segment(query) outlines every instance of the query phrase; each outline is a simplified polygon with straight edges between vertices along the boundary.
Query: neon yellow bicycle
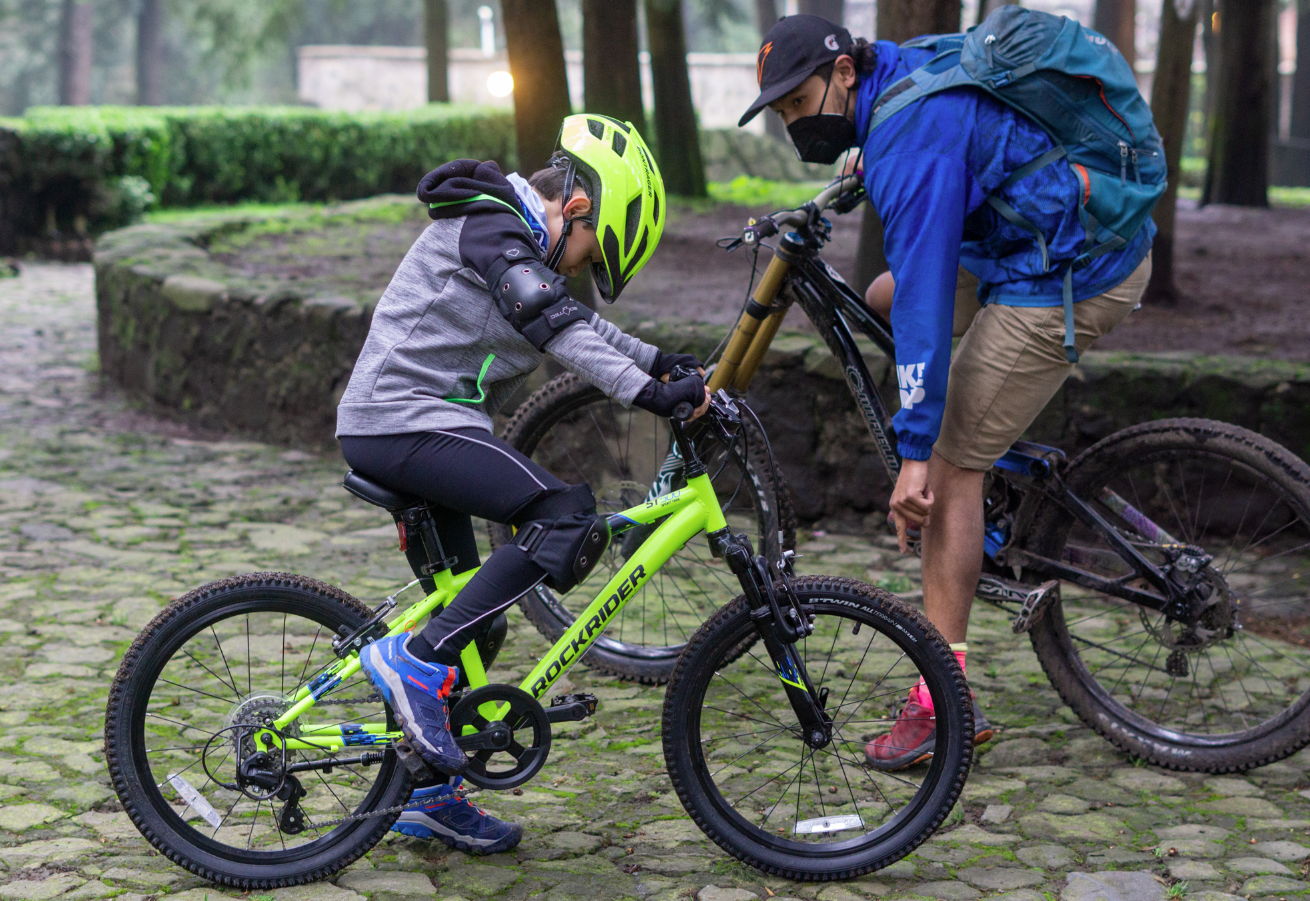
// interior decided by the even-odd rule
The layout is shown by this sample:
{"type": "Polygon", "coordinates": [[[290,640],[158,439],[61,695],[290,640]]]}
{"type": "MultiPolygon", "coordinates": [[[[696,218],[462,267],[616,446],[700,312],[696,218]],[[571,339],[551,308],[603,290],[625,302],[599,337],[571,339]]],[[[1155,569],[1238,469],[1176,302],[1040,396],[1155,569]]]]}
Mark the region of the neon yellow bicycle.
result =
{"type": "MultiPolygon", "coordinates": [[[[512,789],[535,777],[548,762],[553,725],[595,715],[598,699],[585,693],[545,698],[640,589],[684,545],[705,531],[711,552],[739,582],[742,595],[724,601],[687,643],[670,680],[661,721],[667,773],[686,811],[706,834],[729,853],[759,869],[797,879],[849,878],[892,863],[917,846],[941,824],[958,797],[971,761],[973,729],[967,684],[947,645],[921,614],[881,590],[849,579],[793,575],[790,556],[764,557],[726,526],[723,497],[678,420],[670,425],[685,465],[685,486],[608,517],[614,534],[645,527],[646,538],[518,686],[494,683],[487,674],[504,633],[485,635],[463,651],[461,684],[451,698],[451,727],[468,756],[467,781],[485,789],[512,789]],[[936,752],[929,763],[893,774],[864,767],[863,743],[889,728],[908,689],[923,675],[937,709],[936,752]]],[[[269,888],[326,878],[368,852],[403,811],[416,782],[431,777],[360,670],[358,651],[372,640],[415,628],[455,596],[474,571],[453,575],[441,551],[427,501],[395,493],[352,472],[345,487],[393,515],[425,596],[401,610],[395,594],[373,609],[336,588],[296,574],[254,573],[211,583],[175,600],[150,623],[127,652],[111,689],[106,720],[106,757],[117,795],[139,831],[171,860],[206,879],[244,889],[269,888]]],[[[763,432],[741,428],[745,406],[720,393],[697,428],[715,428],[728,445],[763,432]]]]}

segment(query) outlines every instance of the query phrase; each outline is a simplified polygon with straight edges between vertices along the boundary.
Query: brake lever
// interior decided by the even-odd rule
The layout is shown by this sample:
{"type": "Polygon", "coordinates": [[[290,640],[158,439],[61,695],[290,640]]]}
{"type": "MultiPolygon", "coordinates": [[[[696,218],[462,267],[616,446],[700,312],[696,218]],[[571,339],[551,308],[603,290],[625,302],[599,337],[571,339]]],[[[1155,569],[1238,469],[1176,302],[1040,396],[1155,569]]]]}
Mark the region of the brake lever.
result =
{"type": "Polygon", "coordinates": [[[729,252],[733,252],[747,242],[741,237],[729,236],[716,240],[716,246],[729,252]]]}

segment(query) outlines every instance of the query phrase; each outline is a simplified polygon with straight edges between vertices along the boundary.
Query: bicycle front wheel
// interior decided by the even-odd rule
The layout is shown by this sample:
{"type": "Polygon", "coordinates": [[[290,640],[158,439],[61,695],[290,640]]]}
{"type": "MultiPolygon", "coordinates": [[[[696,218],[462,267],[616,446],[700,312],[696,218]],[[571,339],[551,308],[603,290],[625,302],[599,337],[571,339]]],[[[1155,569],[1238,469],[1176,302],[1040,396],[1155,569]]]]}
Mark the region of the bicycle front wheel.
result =
{"type": "Polygon", "coordinates": [[[686,811],[709,838],[734,857],[764,871],[792,880],[848,879],[891,864],[913,850],[940,826],[959,797],[973,756],[972,706],[966,681],[948,645],[925,617],[885,591],[848,579],[817,576],[795,579],[794,588],[804,612],[813,618],[814,632],[795,646],[833,724],[833,741],[825,747],[811,750],[770,659],[763,651],[744,596],[717,612],[690,641],[669,684],[663,710],[663,745],[668,774],[686,811]],[[864,743],[892,728],[900,706],[921,675],[930,689],[936,715],[935,745],[929,761],[894,772],[880,772],[866,767],[864,743]]]}
{"type": "MultiPolygon", "coordinates": [[[[252,728],[268,725],[287,709],[297,690],[336,658],[330,641],[341,627],[351,631],[364,623],[370,611],[359,601],[323,583],[293,575],[256,572],[203,586],[174,601],[149,624],[126,654],[111,689],[105,727],[106,755],[112,781],[123,807],[144,837],[175,863],[208,880],[246,890],[294,885],[326,878],[360,857],[385,835],[399,812],[369,815],[405,803],[412,787],[406,769],[385,745],[359,744],[336,755],[323,751],[273,754],[263,770],[287,777],[283,799],[272,782],[259,783],[238,774],[238,762],[254,753],[252,728]],[[295,784],[300,819],[284,813],[295,784]],[[334,764],[287,773],[296,764],[334,764]],[[355,762],[365,752],[375,752],[370,763],[355,762]]],[[[367,679],[360,674],[322,694],[313,720],[325,723],[385,722],[388,714],[367,679]]]]}
{"type": "MultiPolygon", "coordinates": [[[[668,421],[635,408],[625,408],[573,374],[564,374],[537,390],[516,412],[503,435],[506,442],[567,483],[588,482],[596,496],[600,513],[615,513],[642,503],[652,492],[664,494],[685,484],[680,468],[667,469],[660,480],[672,445],[668,421]]],[[[688,638],[712,612],[740,591],[735,579],[703,542],[692,542],[680,549],[630,600],[582,660],[595,670],[648,683],[666,682],[688,638]]],[[[743,424],[744,434],[729,448],[715,434],[690,427],[696,449],[706,465],[732,533],[747,533],[756,551],[775,557],[781,547],[794,544],[794,522],[785,487],[775,482],[762,435],[743,424]]],[[[654,529],[646,525],[618,535],[595,570],[566,599],[542,585],[527,594],[520,605],[526,617],[553,643],[654,529]]],[[[511,541],[509,527],[492,525],[493,547],[511,541]]]]}
{"type": "MultiPolygon", "coordinates": [[[[1310,743],[1310,467],[1275,442],[1239,427],[1205,420],[1179,419],[1148,423],[1113,434],[1072,461],[1065,477],[1071,488],[1157,566],[1169,566],[1167,544],[1195,545],[1213,560],[1198,574],[1204,598],[1187,620],[1173,620],[1162,613],[1064,582],[1060,598],[1032,628],[1030,640],[1056,691],[1086,724],[1132,755],[1163,767],[1212,772],[1239,771],[1284,758],[1310,743]]],[[[1081,524],[1063,508],[1051,502],[1034,519],[1029,546],[1037,553],[1148,590],[1102,535],[1081,524]]]]}

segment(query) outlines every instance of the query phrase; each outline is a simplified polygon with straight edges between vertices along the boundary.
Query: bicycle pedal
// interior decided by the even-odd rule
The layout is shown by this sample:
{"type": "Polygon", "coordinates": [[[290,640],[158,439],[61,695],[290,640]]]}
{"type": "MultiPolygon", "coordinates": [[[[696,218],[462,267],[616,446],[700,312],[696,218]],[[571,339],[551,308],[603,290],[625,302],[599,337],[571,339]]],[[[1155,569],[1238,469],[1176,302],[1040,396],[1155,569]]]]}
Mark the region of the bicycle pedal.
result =
{"type": "Polygon", "coordinates": [[[398,757],[415,780],[431,780],[440,778],[423,759],[408,741],[402,741],[395,744],[394,749],[398,757]]]}
{"type": "Polygon", "coordinates": [[[1059,580],[1049,580],[1028,593],[1018,614],[1012,623],[1012,631],[1016,634],[1022,634],[1028,632],[1036,621],[1042,616],[1053,601],[1059,597],[1059,580]]]}
{"type": "Polygon", "coordinates": [[[552,723],[561,722],[580,721],[594,714],[598,707],[598,697],[587,693],[561,695],[552,698],[550,705],[546,710],[547,719],[552,723]]]}

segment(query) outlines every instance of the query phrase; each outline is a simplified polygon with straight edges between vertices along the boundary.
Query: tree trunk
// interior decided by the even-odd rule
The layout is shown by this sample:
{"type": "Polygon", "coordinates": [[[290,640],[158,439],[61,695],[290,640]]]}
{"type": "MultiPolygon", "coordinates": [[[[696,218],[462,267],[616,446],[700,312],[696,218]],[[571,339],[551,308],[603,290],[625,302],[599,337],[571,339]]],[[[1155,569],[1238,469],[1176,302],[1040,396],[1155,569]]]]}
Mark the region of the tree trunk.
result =
{"type": "Polygon", "coordinates": [[[429,103],[442,103],[449,102],[448,56],[449,44],[448,30],[449,26],[448,0],[424,0],[424,39],[427,55],[427,71],[428,81],[427,98],[429,103]]]}
{"type": "Polygon", "coordinates": [[[93,4],[84,0],[63,0],[62,7],[59,52],[59,101],[61,105],[86,105],[90,103],[90,77],[93,48],[93,4]]]}
{"type": "Polygon", "coordinates": [[[1130,67],[1134,67],[1136,62],[1135,39],[1135,24],[1136,0],[1096,0],[1094,23],[1094,29],[1112,41],[1128,62],[1130,67]]]}
{"type": "Polygon", "coordinates": [[[819,16],[839,25],[843,25],[843,0],[798,0],[798,14],[819,16]]]}
{"type": "Polygon", "coordinates": [[[877,5],[877,39],[902,42],[924,34],[957,32],[961,23],[961,0],[882,0],[877,5]]]}
{"type": "Polygon", "coordinates": [[[518,167],[525,176],[545,166],[554,149],[562,120],[571,113],[564,53],[555,3],[538,0],[502,0],[501,6],[511,74],[513,78],[518,167]]]}
{"type": "Polygon", "coordinates": [[[631,123],[644,137],[647,133],[640,79],[636,0],[583,0],[584,97],[586,110],[631,123]]]}
{"type": "Polygon", "coordinates": [[[1017,5],[1020,0],[980,0],[977,23],[980,23],[990,14],[1005,5],[1017,5]]]}
{"type": "Polygon", "coordinates": [[[1310,140],[1310,0],[1299,0],[1297,7],[1297,66],[1293,81],[1290,135],[1293,139],[1310,140]]]}
{"type": "Polygon", "coordinates": [[[137,105],[159,105],[164,102],[163,79],[163,12],[161,0],[142,0],[137,16],[136,71],[137,105]]]}
{"type": "Polygon", "coordinates": [[[1174,244],[1177,192],[1181,173],[1180,166],[1190,104],[1191,67],[1200,7],[1194,0],[1163,0],[1157,61],[1151,99],[1152,116],[1163,138],[1168,175],[1168,188],[1154,210],[1154,220],[1159,230],[1154,242],[1152,275],[1144,300],[1148,303],[1176,304],[1178,297],[1174,271],[1174,244]]]}
{"type": "Polygon", "coordinates": [[[693,197],[707,196],[704,166],[699,144],[696,115],[691,94],[682,11],[680,0],[645,0],[646,17],[654,96],[654,112],[657,156],[667,192],[674,195],[693,197]]]}
{"type": "MultiPolygon", "coordinates": [[[[755,12],[757,25],[762,42],[764,36],[779,19],[778,5],[775,0],[755,0],[755,12]]],[[[770,110],[765,109],[760,114],[764,121],[766,134],[780,141],[788,141],[789,137],[785,126],[780,118],[770,110]]]]}
{"type": "MultiPolygon", "coordinates": [[[[921,34],[954,32],[960,30],[961,0],[880,0],[877,6],[877,39],[903,42],[921,34]]],[[[871,204],[864,207],[852,285],[861,295],[876,276],[889,269],[883,248],[883,225],[871,204]]]]}
{"type": "Polygon", "coordinates": [[[1273,48],[1268,34],[1274,26],[1276,0],[1219,0],[1218,43],[1222,68],[1216,86],[1207,171],[1202,204],[1217,203],[1262,207],[1268,205],[1269,124],[1274,93],[1268,56],[1273,48]]]}

